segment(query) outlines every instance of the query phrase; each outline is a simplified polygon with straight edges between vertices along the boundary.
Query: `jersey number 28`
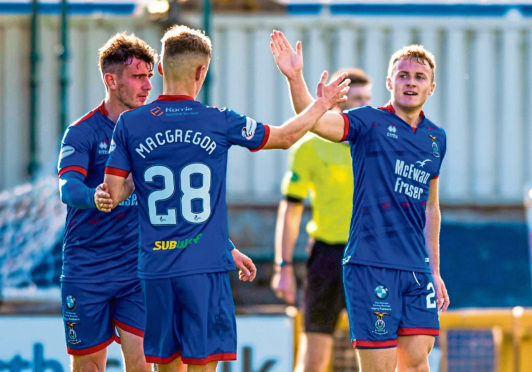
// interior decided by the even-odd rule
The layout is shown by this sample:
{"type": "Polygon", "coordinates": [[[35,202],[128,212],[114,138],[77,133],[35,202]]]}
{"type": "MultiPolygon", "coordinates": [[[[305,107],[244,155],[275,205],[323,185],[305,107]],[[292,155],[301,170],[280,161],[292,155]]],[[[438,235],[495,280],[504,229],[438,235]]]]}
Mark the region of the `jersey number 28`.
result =
{"type": "MultiPolygon", "coordinates": [[[[210,201],[211,171],[207,165],[200,163],[191,163],[184,167],[179,174],[179,184],[181,192],[181,213],[184,219],[191,223],[201,223],[206,221],[209,217],[211,213],[210,201]],[[194,212],[192,209],[192,200],[197,199],[202,200],[203,208],[202,212],[194,212]],[[198,174],[202,176],[202,185],[199,187],[192,187],[192,174],[198,174]]],[[[175,194],[175,183],[174,174],[171,169],[165,166],[158,165],[147,168],[144,174],[144,181],[149,183],[154,182],[154,177],[163,177],[164,188],[151,192],[148,197],[148,207],[150,222],[153,225],[177,225],[176,208],[168,208],[164,214],[158,214],[156,204],[159,201],[167,200],[175,194]]]]}

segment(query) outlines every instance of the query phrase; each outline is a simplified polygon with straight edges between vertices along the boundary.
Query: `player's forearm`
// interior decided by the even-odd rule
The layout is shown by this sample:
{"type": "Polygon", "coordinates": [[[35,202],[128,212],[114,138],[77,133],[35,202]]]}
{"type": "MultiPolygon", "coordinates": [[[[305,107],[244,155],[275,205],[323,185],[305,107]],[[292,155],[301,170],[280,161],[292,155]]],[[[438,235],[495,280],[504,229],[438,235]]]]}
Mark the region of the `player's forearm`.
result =
{"type": "Polygon", "coordinates": [[[436,206],[428,206],[426,210],[426,223],[424,231],[427,249],[430,256],[430,264],[432,273],[438,275],[440,274],[440,253],[439,240],[441,220],[441,215],[440,211],[439,206],[435,205],[436,206]]]}
{"type": "Polygon", "coordinates": [[[290,119],[279,127],[271,127],[268,141],[264,147],[264,149],[287,149],[303,136],[306,132],[310,130],[317,120],[327,111],[328,107],[327,102],[320,100],[316,100],[301,113],[290,119]]]}
{"type": "Polygon", "coordinates": [[[343,117],[341,113],[334,111],[328,111],[319,119],[317,121],[311,129],[310,131],[320,136],[321,137],[334,142],[339,142],[344,139],[344,135],[345,125],[343,117]]]}
{"type": "Polygon", "coordinates": [[[84,209],[95,208],[94,197],[95,189],[89,187],[81,180],[68,174],[71,172],[66,172],[59,180],[59,188],[61,201],[67,205],[79,209],[84,209]]]}
{"type": "Polygon", "coordinates": [[[104,179],[104,183],[108,184],[108,188],[112,201],[112,209],[116,207],[120,203],[129,197],[133,193],[134,189],[129,182],[125,178],[118,176],[106,174],[104,179]]]}
{"type": "Polygon", "coordinates": [[[292,262],[295,245],[299,234],[299,230],[303,208],[303,203],[294,203],[282,200],[279,205],[275,234],[275,262],[278,266],[283,262],[292,262]]]}
{"type": "Polygon", "coordinates": [[[126,182],[124,182],[124,183],[120,189],[118,194],[116,204],[114,198],[113,201],[113,208],[117,206],[120,203],[125,200],[133,193],[134,189],[126,182]]]}
{"type": "Polygon", "coordinates": [[[288,83],[291,97],[292,106],[296,114],[299,114],[313,102],[313,98],[309,91],[303,76],[302,72],[301,72],[292,78],[287,78],[288,83]]]}

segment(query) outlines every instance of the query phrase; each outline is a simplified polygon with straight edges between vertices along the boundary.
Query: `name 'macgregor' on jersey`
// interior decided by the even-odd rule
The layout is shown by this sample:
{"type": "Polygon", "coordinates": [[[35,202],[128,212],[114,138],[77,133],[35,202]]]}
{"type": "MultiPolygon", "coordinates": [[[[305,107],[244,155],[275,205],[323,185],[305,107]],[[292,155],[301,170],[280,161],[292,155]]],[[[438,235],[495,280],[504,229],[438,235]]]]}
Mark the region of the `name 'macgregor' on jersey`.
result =
{"type": "Polygon", "coordinates": [[[202,135],[202,132],[190,130],[172,129],[174,130],[167,130],[164,132],[158,132],[153,135],[145,138],[144,142],[146,145],[142,143],[135,148],[135,151],[145,160],[147,154],[161,146],[174,143],[191,143],[199,146],[211,155],[216,147],[216,142],[208,136],[202,135]]]}

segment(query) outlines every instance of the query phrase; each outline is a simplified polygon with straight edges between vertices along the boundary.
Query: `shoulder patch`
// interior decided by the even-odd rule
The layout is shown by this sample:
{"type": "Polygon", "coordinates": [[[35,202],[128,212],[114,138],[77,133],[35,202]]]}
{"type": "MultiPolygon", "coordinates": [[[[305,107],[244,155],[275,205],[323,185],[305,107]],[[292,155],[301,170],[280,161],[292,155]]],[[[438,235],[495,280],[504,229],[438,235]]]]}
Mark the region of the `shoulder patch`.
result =
{"type": "Polygon", "coordinates": [[[257,127],[257,123],[254,119],[247,117],[246,118],[246,126],[242,128],[242,136],[248,140],[251,140],[254,136],[257,127]]]}
{"type": "Polygon", "coordinates": [[[59,157],[61,160],[71,155],[75,152],[75,148],[71,146],[67,145],[61,148],[60,155],[59,157]]]}

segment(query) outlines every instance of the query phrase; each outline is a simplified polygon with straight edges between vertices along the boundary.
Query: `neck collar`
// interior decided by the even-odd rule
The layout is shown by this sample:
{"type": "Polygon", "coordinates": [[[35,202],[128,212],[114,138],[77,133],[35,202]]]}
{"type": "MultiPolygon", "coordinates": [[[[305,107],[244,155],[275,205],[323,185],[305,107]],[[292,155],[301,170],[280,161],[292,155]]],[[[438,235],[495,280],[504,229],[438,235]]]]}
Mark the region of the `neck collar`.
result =
{"type": "Polygon", "coordinates": [[[166,95],[162,94],[158,96],[157,100],[162,101],[183,101],[190,100],[194,101],[194,98],[190,96],[186,95],[166,95]]]}
{"type": "MultiPolygon", "coordinates": [[[[389,101],[385,106],[379,107],[379,110],[389,111],[387,112],[391,113],[396,114],[396,112],[394,108],[391,103],[391,101],[389,101]]],[[[421,119],[424,119],[425,117],[423,110],[421,110],[420,115],[421,119]]]]}
{"type": "Polygon", "coordinates": [[[103,100],[99,106],[98,106],[97,110],[101,112],[101,114],[105,116],[105,117],[109,117],[109,114],[106,108],[105,107],[104,101],[103,100]]]}

